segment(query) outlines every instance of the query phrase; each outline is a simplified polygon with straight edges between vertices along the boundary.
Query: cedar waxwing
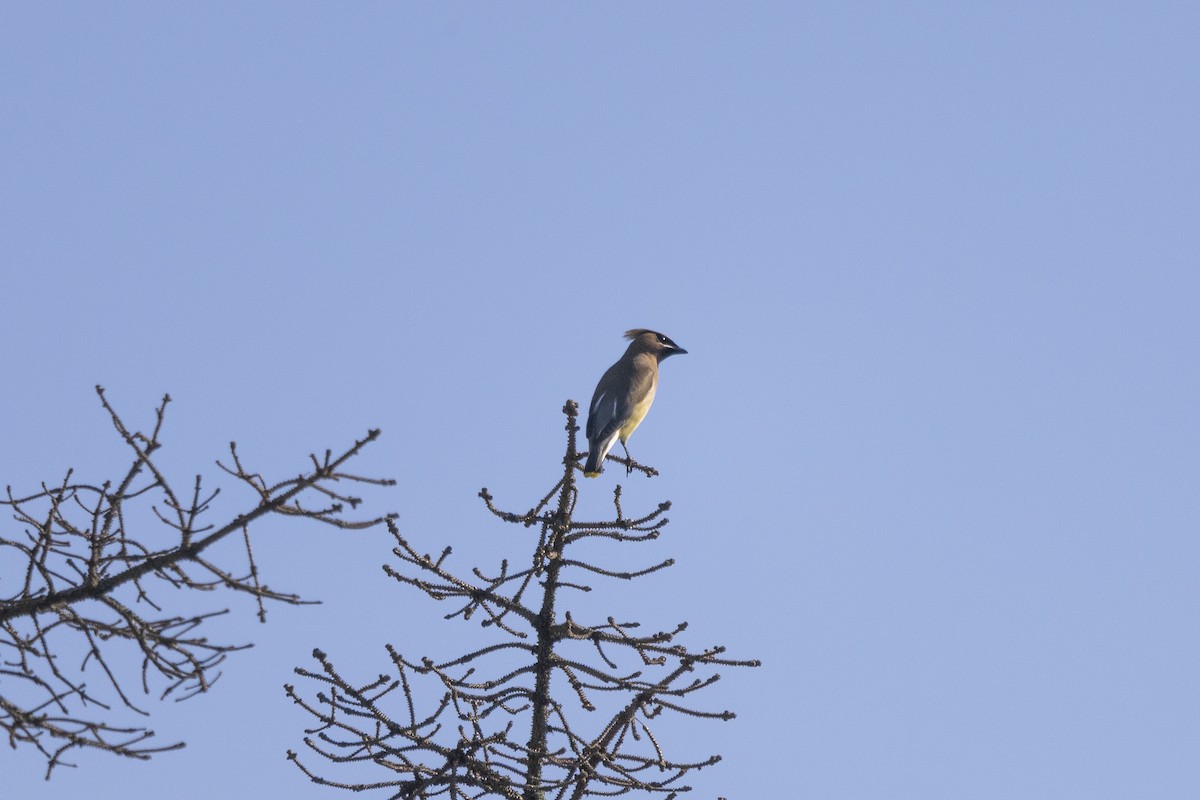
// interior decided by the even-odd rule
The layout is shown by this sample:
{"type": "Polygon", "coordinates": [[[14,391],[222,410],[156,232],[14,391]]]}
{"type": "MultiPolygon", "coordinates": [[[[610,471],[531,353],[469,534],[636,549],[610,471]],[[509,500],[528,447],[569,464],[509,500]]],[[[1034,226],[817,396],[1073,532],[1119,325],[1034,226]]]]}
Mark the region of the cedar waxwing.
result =
{"type": "Polygon", "coordinates": [[[631,329],[624,334],[631,342],[624,355],[603,374],[595,390],[589,409],[586,432],[589,443],[589,454],[583,471],[586,477],[597,477],[607,454],[618,439],[624,448],[630,436],[646,415],[654,399],[658,381],[659,363],[671,355],[688,353],[665,335],[646,329],[631,329]]]}

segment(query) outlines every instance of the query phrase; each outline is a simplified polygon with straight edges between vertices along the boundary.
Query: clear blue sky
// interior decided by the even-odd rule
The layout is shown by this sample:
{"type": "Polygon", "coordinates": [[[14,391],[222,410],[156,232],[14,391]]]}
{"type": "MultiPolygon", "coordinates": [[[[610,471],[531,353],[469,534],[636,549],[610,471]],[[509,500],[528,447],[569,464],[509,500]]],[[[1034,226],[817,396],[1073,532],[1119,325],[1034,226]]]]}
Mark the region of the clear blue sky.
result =
{"type": "MultiPolygon", "coordinates": [[[[371,501],[432,551],[451,541],[464,565],[476,545],[489,559],[512,534],[490,520],[474,495],[485,484],[509,507],[525,510],[554,481],[564,398],[586,399],[630,326],[659,328],[691,352],[665,364],[658,400],[630,449],[664,474],[628,485],[627,509],[673,500],[669,533],[653,552],[679,564],[644,587],[607,587],[613,608],[665,626],[687,618],[693,644],[722,643],[766,666],[727,674],[710,701],[740,713],[733,723],[695,723],[673,739],[679,755],[725,754],[727,760],[695,777],[696,796],[918,800],[1200,797],[1200,7],[1193,3],[208,3],[6,4],[0,12],[0,249],[4,390],[0,403],[0,482],[28,489],[73,467],[98,480],[123,460],[91,387],[101,382],[134,424],[146,424],[161,393],[174,395],[163,457],[180,480],[211,467],[232,438],[260,469],[286,476],[313,450],[342,447],[373,426],[385,432],[360,467],[401,481],[371,501]]],[[[210,697],[154,707],[153,729],[190,747],[144,764],[85,754],[47,786],[33,752],[0,750],[5,797],[331,798],[283,760],[308,723],[280,689],[316,645],[367,679],[387,667],[383,643],[437,656],[461,633],[434,606],[384,578],[385,535],[264,527],[256,556],[272,584],[326,601],[314,609],[277,608],[264,627],[245,603],[223,631],[259,646],[232,659],[210,697]]],[[[611,469],[582,501],[597,514],[617,475],[611,469]]],[[[226,509],[249,499],[227,484],[226,509]]]]}

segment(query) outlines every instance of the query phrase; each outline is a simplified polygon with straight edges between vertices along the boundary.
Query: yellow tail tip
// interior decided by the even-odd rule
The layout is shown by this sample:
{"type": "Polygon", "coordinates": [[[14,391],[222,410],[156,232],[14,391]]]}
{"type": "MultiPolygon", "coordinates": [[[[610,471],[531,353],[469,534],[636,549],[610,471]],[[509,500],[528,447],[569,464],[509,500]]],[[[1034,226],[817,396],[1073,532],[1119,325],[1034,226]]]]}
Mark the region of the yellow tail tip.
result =
{"type": "Polygon", "coordinates": [[[584,471],[584,476],[590,478],[595,478],[602,474],[598,471],[592,472],[584,471]]]}

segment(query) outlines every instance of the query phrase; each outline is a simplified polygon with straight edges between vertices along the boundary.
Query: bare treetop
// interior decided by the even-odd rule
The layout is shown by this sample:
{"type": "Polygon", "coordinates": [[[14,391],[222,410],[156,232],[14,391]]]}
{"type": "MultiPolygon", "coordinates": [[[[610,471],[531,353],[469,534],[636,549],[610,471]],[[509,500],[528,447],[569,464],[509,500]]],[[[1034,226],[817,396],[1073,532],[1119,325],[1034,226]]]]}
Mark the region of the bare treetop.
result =
{"type": "Polygon", "coordinates": [[[245,467],[234,443],[222,470],[250,489],[254,499],[241,513],[210,522],[210,506],[220,490],[206,488],[200,474],[184,487],[168,478],[155,462],[169,396],[159,404],[149,433],[129,429],[99,388],[95,388],[102,404],[131,455],[130,466],[115,478],[96,483],[77,479],[74,472],[31,493],[15,493],[10,485],[0,505],[10,508],[16,531],[0,530],[0,674],[0,727],[12,747],[32,746],[47,759],[47,778],[72,748],[95,748],[142,760],[154,753],[183,747],[182,742],[153,746],[148,728],[112,722],[117,706],[146,717],[137,694],[185,699],[208,690],[228,654],[250,645],[213,642],[203,624],[228,610],[171,613],[166,589],[209,591],[225,589],[254,597],[263,620],[267,600],[296,604],[304,602],[298,595],[273,589],[262,580],[254,561],[249,527],[270,513],[305,519],[341,528],[365,528],[382,523],[384,518],[350,518],[360,501],[339,487],[345,484],[389,485],[391,481],[348,474],[343,467],[380,433],[374,429],[339,455],[313,456],[305,472],[273,482],[245,467]],[[240,538],[246,561],[237,566],[210,559],[209,548],[230,536],[240,538]]]}
{"type": "MultiPolygon", "coordinates": [[[[730,720],[733,712],[704,708],[694,696],[720,678],[716,668],[758,666],[759,661],[727,659],[723,647],[692,648],[678,641],[687,623],[643,635],[640,623],[611,616],[583,621],[556,610],[566,591],[592,592],[591,581],[603,579],[633,580],[672,566],[670,558],[629,572],[571,555],[569,549],[586,538],[633,546],[659,537],[667,523],[665,502],[645,515],[626,517],[618,485],[613,494],[614,518],[602,521],[575,520],[580,453],[576,451],[577,405],[569,400],[565,407],[567,439],[562,474],[553,488],[527,513],[501,511],[486,488],[479,494],[497,519],[538,532],[527,539],[533,550],[518,563],[506,560],[487,572],[477,566],[467,576],[448,567],[449,547],[435,557],[421,552],[388,520],[400,566],[384,565],[385,573],[437,601],[452,603],[447,619],[478,620],[492,635],[476,649],[447,659],[410,658],[389,644],[390,673],[360,683],[337,668],[326,653],[314,651],[320,670],[295,670],[318,686],[310,699],[290,684],[286,693],[317,720],[304,742],[313,753],[334,764],[376,767],[366,780],[335,780],[289,751],[289,756],[312,781],[353,791],[378,790],[392,798],[508,798],[512,800],[560,800],[645,793],[671,798],[691,789],[684,781],[689,773],[718,762],[719,755],[675,756],[655,731],[667,716],[730,720]]],[[[609,456],[651,476],[652,469],[609,456]]]]}

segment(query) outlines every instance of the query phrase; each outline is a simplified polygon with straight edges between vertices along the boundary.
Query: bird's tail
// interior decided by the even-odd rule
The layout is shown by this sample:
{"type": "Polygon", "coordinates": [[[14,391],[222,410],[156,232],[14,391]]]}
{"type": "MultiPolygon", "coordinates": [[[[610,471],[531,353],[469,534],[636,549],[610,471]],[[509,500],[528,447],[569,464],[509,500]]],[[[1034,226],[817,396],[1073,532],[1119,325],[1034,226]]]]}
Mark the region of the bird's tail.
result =
{"type": "Polygon", "coordinates": [[[599,463],[602,457],[598,448],[592,447],[590,451],[584,467],[584,473],[585,477],[594,478],[600,476],[600,470],[599,463]]]}
{"type": "Polygon", "coordinates": [[[606,430],[599,436],[589,439],[589,454],[584,467],[584,476],[593,478],[599,476],[601,472],[601,466],[611,448],[618,439],[620,431],[616,425],[612,425],[610,430],[606,430]]]}

